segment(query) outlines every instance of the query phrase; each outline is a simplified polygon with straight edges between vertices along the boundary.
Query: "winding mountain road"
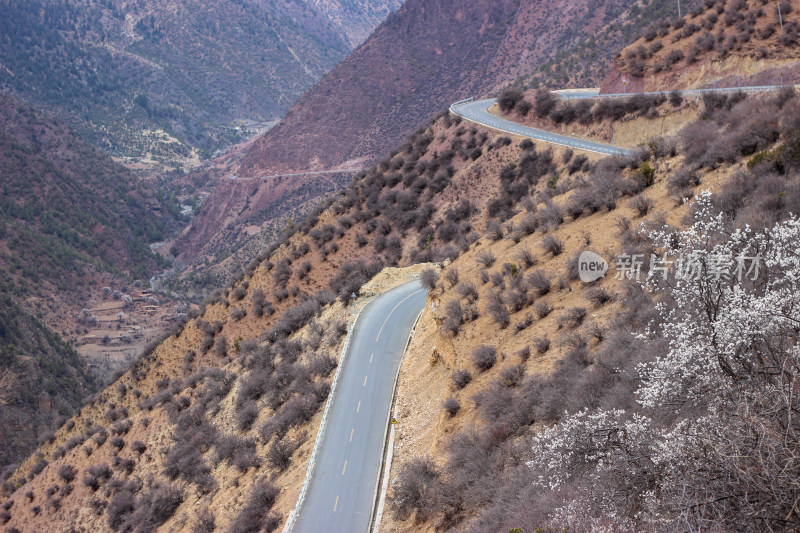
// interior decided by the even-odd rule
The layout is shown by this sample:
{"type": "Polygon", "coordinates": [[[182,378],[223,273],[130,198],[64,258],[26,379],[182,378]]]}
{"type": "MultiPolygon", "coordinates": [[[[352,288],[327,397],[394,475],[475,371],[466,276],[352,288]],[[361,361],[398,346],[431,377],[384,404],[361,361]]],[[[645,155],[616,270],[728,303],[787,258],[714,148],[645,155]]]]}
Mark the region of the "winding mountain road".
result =
{"type": "Polygon", "coordinates": [[[426,301],[426,291],[418,279],[395,288],[376,298],[362,310],[354,326],[350,344],[333,397],[316,459],[312,467],[310,480],[296,518],[286,529],[294,533],[366,533],[370,527],[382,465],[384,442],[387,432],[396,376],[412,328],[426,301]]]}
{"type": "MultiPolygon", "coordinates": [[[[525,126],[502,118],[489,112],[489,108],[497,102],[496,98],[476,100],[471,98],[454,103],[450,107],[450,111],[468,120],[499,131],[523,136],[557,145],[608,155],[620,155],[624,156],[632,154],[633,150],[628,149],[609,144],[596,142],[525,126]]],[[[555,91],[559,98],[567,100],[592,99],[613,99],[630,97],[635,95],[652,96],[658,95],[667,96],[672,93],[668,91],[633,93],[599,94],[599,90],[589,89],[564,92],[555,91]]],[[[770,85],[768,86],[752,86],[694,89],[676,91],[684,97],[696,97],[708,93],[759,92],[767,92],[779,90],[781,86],[770,85]]]]}
{"type": "Polygon", "coordinates": [[[468,120],[499,131],[519,135],[554,144],[607,155],[631,155],[632,150],[611,145],[578,138],[529,127],[504,119],[490,113],[488,109],[497,102],[496,98],[466,101],[454,104],[449,108],[452,112],[468,120]]]}

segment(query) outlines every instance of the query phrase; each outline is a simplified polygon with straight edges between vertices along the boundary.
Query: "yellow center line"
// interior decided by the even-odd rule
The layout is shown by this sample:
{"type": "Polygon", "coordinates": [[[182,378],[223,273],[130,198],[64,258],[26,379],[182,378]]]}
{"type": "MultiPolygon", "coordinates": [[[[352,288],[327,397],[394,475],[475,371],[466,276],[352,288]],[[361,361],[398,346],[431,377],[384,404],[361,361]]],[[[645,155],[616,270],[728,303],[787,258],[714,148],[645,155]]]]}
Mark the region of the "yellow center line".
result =
{"type": "Polygon", "coordinates": [[[336,511],[338,505],[339,497],[337,494],[333,508],[333,512],[337,512],[336,511]]]}
{"type": "Polygon", "coordinates": [[[342,471],[342,476],[346,475],[345,474],[346,469],[347,465],[347,461],[345,460],[342,471]]]}
{"type": "Polygon", "coordinates": [[[408,299],[420,292],[424,292],[424,289],[421,289],[409,295],[399,302],[390,312],[387,316],[382,325],[376,338],[376,342],[378,342],[383,329],[394,311],[403,303],[408,299]]]}
{"type": "Polygon", "coordinates": [[[360,410],[361,400],[360,402],[359,400],[357,407],[357,414],[360,410]]]}
{"type": "Polygon", "coordinates": [[[365,376],[364,382],[363,384],[364,388],[366,385],[368,376],[365,376]]]}
{"type": "Polygon", "coordinates": [[[352,442],[352,440],[354,432],[354,427],[352,430],[351,428],[351,432],[350,436],[349,441],[352,442]]]}

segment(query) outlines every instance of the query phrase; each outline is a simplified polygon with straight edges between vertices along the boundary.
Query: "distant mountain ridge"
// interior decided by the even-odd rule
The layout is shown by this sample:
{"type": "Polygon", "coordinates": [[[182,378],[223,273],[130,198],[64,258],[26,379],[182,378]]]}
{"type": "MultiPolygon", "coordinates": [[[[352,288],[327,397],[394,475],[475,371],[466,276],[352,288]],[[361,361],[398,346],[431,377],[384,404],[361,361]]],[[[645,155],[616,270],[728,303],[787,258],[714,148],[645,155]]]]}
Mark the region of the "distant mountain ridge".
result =
{"type": "Polygon", "coordinates": [[[280,123],[255,143],[243,161],[240,173],[245,176],[260,176],[286,171],[334,167],[346,162],[372,158],[395,145],[421,122],[457,99],[485,94],[534,71],[563,51],[583,43],[597,31],[618,20],[622,23],[636,3],[601,0],[554,1],[526,0],[477,1],[466,3],[449,0],[409,0],[383,23],[363,45],[337,66],[295,104],[280,123]]]}
{"type": "Polygon", "coordinates": [[[193,147],[209,153],[239,138],[231,123],[234,119],[271,120],[280,117],[293,101],[347,54],[359,38],[363,38],[399,0],[378,0],[366,2],[315,2],[232,0],[211,3],[204,0],[183,0],[176,2],[101,0],[53,2],[0,0],[0,87],[67,120],[86,139],[114,154],[189,157],[193,147]],[[157,131],[164,130],[173,139],[160,140],[157,131]]]}

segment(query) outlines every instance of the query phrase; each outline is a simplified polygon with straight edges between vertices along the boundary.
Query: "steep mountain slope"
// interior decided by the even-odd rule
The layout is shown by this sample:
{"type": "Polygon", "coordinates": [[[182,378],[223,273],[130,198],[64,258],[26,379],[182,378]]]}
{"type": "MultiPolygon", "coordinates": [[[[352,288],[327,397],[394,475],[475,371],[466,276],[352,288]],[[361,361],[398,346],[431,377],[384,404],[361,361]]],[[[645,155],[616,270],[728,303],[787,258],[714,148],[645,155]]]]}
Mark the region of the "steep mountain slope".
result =
{"type": "Polygon", "coordinates": [[[188,159],[193,148],[200,148],[207,154],[239,137],[231,122],[237,119],[260,122],[278,118],[292,102],[352,49],[349,25],[352,17],[358,35],[370,30],[398,2],[330,3],[317,10],[314,2],[227,1],[220,4],[197,0],[165,3],[152,1],[16,2],[5,0],[0,3],[0,86],[62,117],[93,143],[119,155],[159,156],[188,159]]]}
{"type": "Polygon", "coordinates": [[[59,292],[77,294],[88,279],[103,272],[134,278],[147,276],[159,266],[159,261],[150,251],[148,243],[162,239],[172,217],[168,212],[175,207],[163,201],[107,156],[78,138],[63,124],[6,95],[0,95],[0,170],[3,176],[0,204],[3,273],[2,286],[3,293],[30,296],[59,292]]]}
{"type": "Polygon", "coordinates": [[[0,407],[0,469],[10,464],[23,461],[37,445],[37,438],[45,434],[53,425],[58,417],[70,416],[80,408],[87,397],[96,391],[97,383],[77,354],[37,319],[22,309],[13,298],[5,294],[0,294],[0,407]]]}
{"type": "Polygon", "coordinates": [[[596,1],[564,2],[515,1],[458,3],[447,0],[412,0],[387,19],[366,42],[298,101],[279,125],[259,140],[243,161],[240,173],[250,177],[284,171],[331,167],[352,159],[372,157],[396,144],[409,131],[432,114],[456,99],[490,90],[552,54],[555,43],[565,44],[594,30],[602,19],[605,3],[596,1]],[[565,9],[572,16],[564,17],[565,9]]]}
{"type": "Polygon", "coordinates": [[[684,18],[657,22],[647,28],[642,37],[625,48],[616,56],[614,66],[603,84],[603,92],[621,92],[625,83],[628,91],[651,90],[667,90],[675,88],[728,87],[751,85],[795,84],[800,83],[800,53],[796,44],[800,38],[800,6],[790,2],[771,2],[759,0],[708,0],[686,14],[684,18]]]}
{"type": "Polygon", "coordinates": [[[389,13],[399,8],[402,4],[402,0],[313,0],[308,3],[328,18],[339,31],[345,34],[352,48],[356,48],[366,39],[376,26],[386,18],[389,13]]]}
{"type": "Polygon", "coordinates": [[[96,383],[87,377],[85,364],[54,332],[74,332],[81,322],[92,317],[82,311],[92,295],[99,296],[104,285],[127,286],[134,278],[147,279],[165,264],[149,250],[149,243],[176,229],[174,204],[160,197],[100,151],[78,138],[67,126],[6,95],[0,94],[0,259],[0,297],[4,314],[0,346],[5,358],[0,366],[3,376],[3,415],[0,424],[2,462],[22,460],[33,448],[38,432],[47,428],[58,414],[71,415],[96,383]]]}
{"type": "MultiPolygon", "coordinates": [[[[206,267],[196,262],[223,248],[225,257],[250,238],[243,230],[253,227],[246,198],[253,197],[278,216],[286,216],[282,201],[265,205],[277,189],[330,191],[328,184],[319,176],[270,177],[286,172],[336,168],[359,168],[396,144],[417,125],[459,98],[491,91],[552,58],[556,52],[584,42],[587,37],[633,11],[633,3],[593,0],[542,2],[537,0],[463,3],[446,0],[413,0],[388,18],[364,44],[300,99],[281,123],[247,148],[241,160],[230,160],[218,166],[220,174],[257,181],[221,181],[198,219],[175,244],[182,260],[194,262],[192,273],[206,267]]],[[[265,225],[273,229],[277,220],[265,225]]]]}
{"type": "MultiPolygon", "coordinates": [[[[603,20],[603,26],[592,35],[573,46],[559,47],[557,52],[553,57],[516,80],[513,84],[518,85],[556,89],[567,87],[595,87],[600,85],[613,66],[612,60],[619,51],[637,39],[649,26],[678,18],[678,4],[669,0],[644,0],[627,5],[618,17],[609,16],[613,13],[614,6],[609,6],[603,20]]],[[[681,11],[685,13],[701,4],[703,0],[681,0],[681,11]]]]}

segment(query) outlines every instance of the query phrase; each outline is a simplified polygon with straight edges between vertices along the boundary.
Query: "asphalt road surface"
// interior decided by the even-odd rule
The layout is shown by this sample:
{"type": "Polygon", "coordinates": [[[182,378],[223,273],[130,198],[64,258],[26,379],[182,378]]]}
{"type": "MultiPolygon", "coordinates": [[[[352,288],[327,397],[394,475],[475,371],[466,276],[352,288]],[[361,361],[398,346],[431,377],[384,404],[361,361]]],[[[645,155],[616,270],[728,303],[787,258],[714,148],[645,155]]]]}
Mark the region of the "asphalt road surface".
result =
{"type": "Polygon", "coordinates": [[[607,144],[595,142],[528,127],[499,117],[490,113],[488,109],[497,102],[495,98],[453,104],[450,110],[466,119],[497,130],[523,136],[557,145],[609,155],[631,155],[632,150],[627,149],[607,144]]]}
{"type": "Polygon", "coordinates": [[[426,301],[426,291],[417,279],[398,287],[378,297],[363,309],[354,326],[349,350],[339,380],[306,495],[291,533],[365,533],[369,530],[382,463],[384,438],[387,432],[395,378],[411,330],[426,301]]]}

